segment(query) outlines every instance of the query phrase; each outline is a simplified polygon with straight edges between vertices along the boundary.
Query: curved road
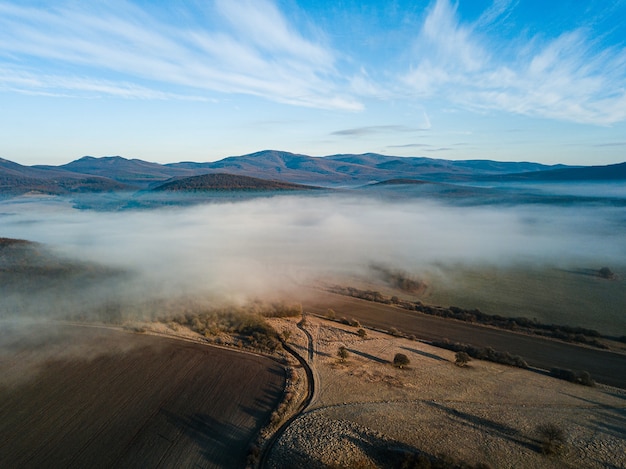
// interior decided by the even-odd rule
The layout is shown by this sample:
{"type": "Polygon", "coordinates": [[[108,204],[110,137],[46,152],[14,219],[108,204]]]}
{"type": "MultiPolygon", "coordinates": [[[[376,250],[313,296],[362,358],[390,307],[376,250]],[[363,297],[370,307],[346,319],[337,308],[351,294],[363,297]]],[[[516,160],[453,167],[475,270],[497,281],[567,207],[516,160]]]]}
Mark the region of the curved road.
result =
{"type": "Polygon", "coordinates": [[[335,310],[338,316],[358,319],[363,325],[388,330],[393,327],[405,333],[427,341],[447,339],[481,347],[489,347],[523,357],[530,366],[546,370],[554,367],[588,371],[597,382],[626,389],[626,354],[580,346],[549,339],[443,318],[405,310],[397,307],[323,291],[316,291],[315,298],[303,301],[304,310],[325,316],[329,308],[335,310]]]}
{"type": "MultiPolygon", "coordinates": [[[[313,371],[305,359],[301,356],[290,346],[285,341],[281,344],[285,350],[290,353],[293,357],[297,359],[305,371],[307,383],[307,393],[303,401],[292,417],[283,423],[274,433],[267,442],[259,459],[258,468],[265,468],[271,452],[274,444],[291,424],[295,420],[301,416],[304,411],[312,402],[315,392],[315,381],[313,371]]],[[[312,335],[303,327],[301,323],[297,323],[297,327],[304,332],[307,337],[308,345],[308,351],[309,361],[313,362],[314,352],[314,343],[312,335]]]]}

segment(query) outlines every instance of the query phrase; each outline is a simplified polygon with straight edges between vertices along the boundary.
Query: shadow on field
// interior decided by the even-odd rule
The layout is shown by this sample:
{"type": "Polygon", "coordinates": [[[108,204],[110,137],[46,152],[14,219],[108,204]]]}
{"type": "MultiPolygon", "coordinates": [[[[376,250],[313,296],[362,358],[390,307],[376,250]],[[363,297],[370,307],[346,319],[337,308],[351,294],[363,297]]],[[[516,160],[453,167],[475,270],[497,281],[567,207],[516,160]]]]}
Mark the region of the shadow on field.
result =
{"type": "Polygon", "coordinates": [[[594,426],[594,429],[620,439],[626,439],[626,407],[617,407],[604,404],[591,400],[565,393],[565,395],[581,401],[587,404],[591,404],[599,409],[594,415],[594,420],[589,422],[589,424],[594,426]]]}
{"type": "Polygon", "coordinates": [[[352,349],[347,349],[349,352],[354,354],[381,364],[389,364],[390,362],[388,361],[364,352],[352,349]]]}
{"type": "Polygon", "coordinates": [[[439,361],[443,361],[447,362],[448,360],[437,355],[411,348],[405,347],[400,347],[403,349],[413,353],[419,355],[439,361]]]}
{"type": "Polygon", "coordinates": [[[208,415],[202,414],[195,414],[188,416],[181,416],[166,410],[161,410],[168,420],[182,430],[185,435],[193,440],[201,450],[203,458],[208,462],[217,467],[232,467],[241,466],[245,462],[247,435],[245,430],[228,423],[221,422],[208,415]]]}
{"type": "Polygon", "coordinates": [[[566,273],[577,275],[599,278],[598,271],[597,269],[582,268],[564,269],[560,268],[562,269],[555,269],[555,270],[566,273]]]}
{"type": "Polygon", "coordinates": [[[461,423],[482,432],[486,429],[507,440],[536,452],[541,450],[535,441],[521,434],[518,430],[501,423],[496,422],[488,419],[454,409],[435,402],[426,402],[426,404],[444,412],[456,419],[461,421],[461,423]]]}

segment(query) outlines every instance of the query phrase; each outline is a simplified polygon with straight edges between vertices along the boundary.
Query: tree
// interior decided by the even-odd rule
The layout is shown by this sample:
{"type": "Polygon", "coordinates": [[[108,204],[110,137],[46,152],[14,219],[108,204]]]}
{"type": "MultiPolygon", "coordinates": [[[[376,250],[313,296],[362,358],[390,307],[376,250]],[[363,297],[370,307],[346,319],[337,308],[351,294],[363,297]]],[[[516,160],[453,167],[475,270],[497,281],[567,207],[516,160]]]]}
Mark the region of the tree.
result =
{"type": "Polygon", "coordinates": [[[345,362],[349,355],[348,351],[345,346],[340,346],[337,354],[340,359],[341,362],[345,362]]]}
{"type": "Polygon", "coordinates": [[[361,328],[359,329],[358,329],[357,333],[360,338],[365,338],[367,335],[367,331],[365,329],[361,328]]]}
{"type": "Polygon", "coordinates": [[[467,365],[471,359],[467,353],[463,351],[460,351],[455,353],[455,364],[458,366],[462,367],[467,365]]]}
{"type": "Polygon", "coordinates": [[[396,353],[393,360],[393,365],[401,369],[410,364],[410,361],[408,357],[404,354],[400,353],[396,353]]]}
{"type": "Polygon", "coordinates": [[[598,272],[599,276],[605,279],[612,279],[616,278],[614,273],[610,268],[606,267],[602,267],[598,272]]]}

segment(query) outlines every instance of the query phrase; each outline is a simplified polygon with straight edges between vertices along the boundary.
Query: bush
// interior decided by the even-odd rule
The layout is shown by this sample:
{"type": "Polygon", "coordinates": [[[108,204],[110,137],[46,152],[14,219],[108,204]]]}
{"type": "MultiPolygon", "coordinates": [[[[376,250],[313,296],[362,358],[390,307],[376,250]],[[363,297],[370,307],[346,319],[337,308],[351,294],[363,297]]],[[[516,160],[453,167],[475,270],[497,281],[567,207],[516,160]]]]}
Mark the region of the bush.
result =
{"type": "Polygon", "coordinates": [[[550,375],[555,378],[587,386],[595,386],[595,382],[592,378],[589,372],[585,371],[581,371],[577,372],[567,369],[557,368],[555,367],[550,370],[550,375]]]}
{"type": "Polygon", "coordinates": [[[556,424],[550,423],[548,424],[543,424],[537,427],[542,453],[548,455],[559,455],[563,453],[565,448],[566,438],[564,430],[556,424]]]}
{"type": "Polygon", "coordinates": [[[361,328],[359,329],[358,329],[357,333],[359,337],[364,338],[367,336],[367,333],[365,329],[361,328]]]}
{"type": "Polygon", "coordinates": [[[598,272],[599,276],[605,279],[611,279],[615,278],[615,275],[610,268],[606,267],[602,267],[598,272]]]}
{"type": "Polygon", "coordinates": [[[345,362],[349,355],[349,354],[345,346],[340,346],[338,350],[337,354],[340,359],[341,362],[345,362]]]}
{"type": "Polygon", "coordinates": [[[460,351],[455,353],[455,364],[458,366],[463,367],[467,365],[471,360],[469,356],[466,352],[462,351],[460,351]]]}
{"type": "Polygon", "coordinates": [[[396,367],[401,368],[401,369],[410,364],[410,360],[409,359],[405,354],[401,353],[396,353],[393,360],[393,365],[396,367]]]}

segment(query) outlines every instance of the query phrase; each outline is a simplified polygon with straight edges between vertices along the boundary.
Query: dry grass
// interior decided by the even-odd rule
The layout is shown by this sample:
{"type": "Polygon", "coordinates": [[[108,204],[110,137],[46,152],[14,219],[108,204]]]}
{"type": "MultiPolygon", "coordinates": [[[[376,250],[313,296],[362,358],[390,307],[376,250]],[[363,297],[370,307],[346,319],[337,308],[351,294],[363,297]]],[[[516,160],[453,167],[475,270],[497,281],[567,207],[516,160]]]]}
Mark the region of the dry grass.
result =
{"type": "MultiPolygon", "coordinates": [[[[311,435],[307,428],[333,428],[341,422],[349,422],[380,436],[382,442],[424,452],[430,455],[446,453],[472,464],[483,462],[497,468],[516,467],[558,468],[579,467],[596,468],[626,466],[626,391],[603,386],[590,388],[557,380],[539,373],[476,360],[461,368],[455,365],[455,353],[418,342],[370,331],[365,339],[358,336],[354,328],[309,316],[307,327],[314,339],[315,353],[313,364],[318,379],[317,394],[306,416],[307,426],[295,422],[273,455],[274,467],[280,467],[281,452],[290,446],[289,438],[315,439],[316,443],[308,456],[310,465],[336,463],[320,435],[311,435]],[[557,457],[542,454],[539,426],[551,424],[564,429],[566,441],[563,454],[557,457]],[[410,360],[410,367],[402,369],[393,367],[391,362],[396,353],[405,353],[410,360]],[[338,346],[345,346],[351,355],[344,363],[335,356],[338,346]],[[323,422],[319,427],[311,424],[311,418],[323,422]]],[[[294,321],[273,319],[276,328],[296,330],[294,321]]],[[[351,449],[350,458],[368,458],[369,442],[358,451],[351,449]]],[[[304,337],[293,332],[294,343],[305,351],[304,337]]],[[[381,460],[369,457],[374,467],[381,467],[381,460]]],[[[339,436],[328,434],[326,438],[328,444],[339,436]]]]}

